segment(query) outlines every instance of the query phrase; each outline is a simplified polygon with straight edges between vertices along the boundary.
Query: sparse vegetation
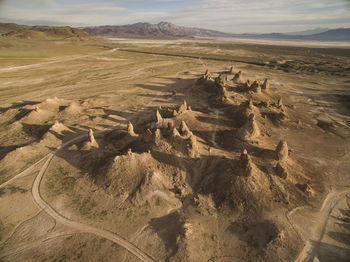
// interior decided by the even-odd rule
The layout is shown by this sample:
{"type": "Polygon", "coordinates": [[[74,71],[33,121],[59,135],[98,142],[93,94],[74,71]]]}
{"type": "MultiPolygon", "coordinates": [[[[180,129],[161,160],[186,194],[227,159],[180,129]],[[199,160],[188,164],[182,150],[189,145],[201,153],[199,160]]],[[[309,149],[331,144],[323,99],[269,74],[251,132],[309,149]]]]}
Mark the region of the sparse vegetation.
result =
{"type": "Polygon", "coordinates": [[[56,196],[62,194],[72,195],[76,180],[76,178],[71,176],[70,175],[69,171],[68,171],[61,166],[59,166],[54,174],[48,178],[48,180],[46,184],[47,188],[49,189],[52,196],[56,196]]]}

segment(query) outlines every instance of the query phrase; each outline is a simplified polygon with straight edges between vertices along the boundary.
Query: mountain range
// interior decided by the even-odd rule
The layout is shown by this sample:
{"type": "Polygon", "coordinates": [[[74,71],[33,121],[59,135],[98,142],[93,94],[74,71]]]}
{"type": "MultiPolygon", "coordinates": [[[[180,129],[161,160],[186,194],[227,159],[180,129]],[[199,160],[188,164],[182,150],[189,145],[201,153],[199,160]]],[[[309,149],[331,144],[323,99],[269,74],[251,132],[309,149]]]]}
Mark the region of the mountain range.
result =
{"type": "Polygon", "coordinates": [[[80,41],[93,39],[88,33],[84,31],[79,29],[66,26],[65,27],[47,26],[34,26],[20,25],[13,23],[0,23],[0,37],[12,37],[24,39],[31,39],[54,40],[67,40],[80,41]]]}
{"type": "Polygon", "coordinates": [[[299,32],[285,33],[255,34],[238,34],[226,33],[218,31],[198,28],[186,27],[178,26],[174,24],[166,22],[161,22],[157,24],[143,23],[139,23],[128,25],[111,25],[80,28],[47,26],[35,26],[19,25],[12,23],[0,23],[0,36],[5,37],[13,37],[27,39],[37,39],[54,40],[58,39],[67,40],[91,40],[92,36],[114,38],[174,38],[187,37],[191,38],[196,37],[215,37],[259,39],[293,40],[336,41],[350,41],[350,28],[329,29],[321,28],[299,32]]]}
{"type": "Polygon", "coordinates": [[[127,25],[112,25],[89,27],[81,28],[85,31],[94,36],[107,37],[123,37],[146,38],[155,38],[190,37],[223,37],[246,38],[274,39],[289,40],[306,40],[329,41],[350,41],[350,28],[329,29],[329,30],[321,28],[317,29],[298,32],[288,33],[253,34],[238,34],[226,33],[218,31],[199,28],[185,27],[180,26],[167,22],[161,22],[157,24],[143,23],[139,23],[127,25]]]}

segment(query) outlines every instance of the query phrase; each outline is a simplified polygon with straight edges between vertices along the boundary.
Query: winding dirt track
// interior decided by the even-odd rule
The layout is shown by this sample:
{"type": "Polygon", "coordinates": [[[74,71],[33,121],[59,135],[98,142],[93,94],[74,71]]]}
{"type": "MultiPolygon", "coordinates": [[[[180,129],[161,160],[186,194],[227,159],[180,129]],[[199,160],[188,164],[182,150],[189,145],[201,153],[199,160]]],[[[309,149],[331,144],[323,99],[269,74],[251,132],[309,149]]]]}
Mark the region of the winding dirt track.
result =
{"type": "Polygon", "coordinates": [[[49,215],[56,220],[67,226],[75,229],[81,231],[97,235],[104,238],[114,242],[123,247],[143,261],[154,261],[151,257],[146,254],[134,245],[113,232],[97,228],[84,224],[71,220],[67,218],[60,214],[55,210],[41,197],[40,192],[40,186],[42,179],[46,172],[50,164],[56,153],[60,151],[60,148],[54,153],[49,156],[44,165],[35,179],[32,188],[32,194],[36,203],[49,215]]]}
{"type": "MultiPolygon", "coordinates": [[[[60,214],[47,203],[42,197],[40,193],[40,185],[43,178],[51,162],[58,152],[67,146],[73,143],[86,138],[86,134],[73,139],[69,141],[64,144],[53,153],[49,155],[45,163],[36,177],[32,186],[32,194],[34,199],[38,206],[46,212],[50,216],[58,222],[60,222],[64,225],[83,232],[94,234],[101,237],[109,240],[123,247],[142,261],[151,262],[155,261],[148,255],[134,245],[117,234],[116,233],[77,222],[69,219],[60,214]]],[[[96,133],[96,135],[107,131],[105,130],[96,133]]]]}
{"type": "Polygon", "coordinates": [[[313,232],[308,237],[309,239],[301,252],[298,257],[295,261],[298,262],[309,262],[314,261],[316,254],[316,248],[312,245],[311,240],[314,240],[320,242],[322,241],[326,228],[328,220],[334,208],[341,199],[350,193],[349,189],[345,190],[340,190],[333,192],[329,193],[324,201],[322,206],[319,212],[319,221],[315,224],[313,232]]]}
{"type": "Polygon", "coordinates": [[[34,168],[49,156],[50,155],[47,155],[45,156],[41,159],[23,171],[17,175],[0,185],[0,189],[8,185],[9,184],[13,181],[19,178],[24,176],[34,169],[34,168]]]}
{"type": "MultiPolygon", "coordinates": [[[[47,155],[32,165],[22,172],[6,182],[0,185],[0,188],[4,187],[8,184],[17,179],[25,175],[32,170],[39,164],[44,160],[47,159],[40,171],[36,177],[32,186],[32,193],[34,200],[39,207],[39,208],[43,210],[50,216],[58,222],[62,223],[64,225],[85,233],[90,233],[101,237],[109,240],[123,247],[142,261],[149,262],[156,261],[134,245],[117,234],[110,231],[98,228],[88,225],[77,222],[69,219],[60,214],[47,203],[42,197],[40,193],[40,185],[43,178],[51,162],[58,152],[67,146],[75,142],[86,139],[88,137],[85,135],[81,135],[69,141],[64,144],[53,153],[47,155]]],[[[95,133],[97,135],[110,130],[105,130],[101,131],[95,133]]]]}

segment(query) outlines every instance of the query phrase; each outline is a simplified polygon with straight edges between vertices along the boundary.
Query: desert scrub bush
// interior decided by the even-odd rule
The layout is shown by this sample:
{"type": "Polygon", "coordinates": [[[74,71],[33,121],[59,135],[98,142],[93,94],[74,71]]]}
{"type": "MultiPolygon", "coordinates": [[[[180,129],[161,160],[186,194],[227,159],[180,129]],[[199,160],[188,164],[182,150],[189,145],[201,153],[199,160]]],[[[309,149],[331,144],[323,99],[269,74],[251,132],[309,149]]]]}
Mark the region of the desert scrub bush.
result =
{"type": "Polygon", "coordinates": [[[66,194],[70,195],[74,192],[73,191],[76,181],[77,180],[73,177],[69,176],[69,172],[62,167],[60,167],[62,166],[58,167],[56,171],[52,173],[52,175],[48,177],[48,179],[46,183],[46,186],[49,190],[51,196],[56,196],[62,194],[66,194]]]}
{"type": "Polygon", "coordinates": [[[76,210],[82,215],[90,215],[89,217],[94,216],[89,214],[93,213],[92,212],[92,209],[97,205],[95,201],[92,200],[89,196],[85,197],[81,195],[77,194],[79,195],[73,195],[72,202],[73,205],[76,210]]]}
{"type": "Polygon", "coordinates": [[[15,186],[8,187],[9,191],[10,189],[10,194],[17,193],[17,192],[22,193],[22,194],[27,192],[28,190],[15,186]]]}

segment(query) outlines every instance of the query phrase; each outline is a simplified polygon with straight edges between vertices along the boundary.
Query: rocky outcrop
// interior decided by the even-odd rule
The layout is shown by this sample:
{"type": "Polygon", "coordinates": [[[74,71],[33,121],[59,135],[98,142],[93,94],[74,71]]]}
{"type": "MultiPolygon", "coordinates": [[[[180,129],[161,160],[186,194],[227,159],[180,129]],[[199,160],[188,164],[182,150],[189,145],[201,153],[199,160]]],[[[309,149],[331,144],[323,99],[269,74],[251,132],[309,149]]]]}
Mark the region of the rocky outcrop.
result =
{"type": "Polygon", "coordinates": [[[188,137],[193,133],[189,130],[189,129],[186,123],[184,122],[186,121],[182,121],[180,127],[180,131],[183,136],[188,137]]]}
{"type": "Polygon", "coordinates": [[[94,133],[92,129],[89,129],[88,137],[88,141],[86,141],[83,145],[81,149],[84,150],[90,150],[92,148],[98,148],[99,146],[96,140],[95,141],[94,133]]]}
{"type": "Polygon", "coordinates": [[[236,83],[241,83],[245,82],[243,80],[242,74],[242,71],[239,71],[239,72],[235,74],[232,80],[236,83]]]}
{"type": "Polygon", "coordinates": [[[157,128],[154,133],[154,143],[157,145],[159,145],[162,137],[160,129],[157,128]]]}
{"type": "Polygon", "coordinates": [[[248,89],[251,87],[251,83],[250,80],[247,80],[244,85],[245,88],[248,89]]]}
{"type": "Polygon", "coordinates": [[[251,176],[253,171],[253,167],[254,165],[249,154],[248,154],[246,149],[244,149],[240,157],[240,162],[239,162],[241,170],[242,170],[242,174],[247,177],[251,176]]]}
{"type": "Polygon", "coordinates": [[[96,143],[96,141],[94,137],[93,130],[91,129],[89,129],[88,138],[89,138],[89,142],[92,143],[96,143]]]}
{"type": "Polygon", "coordinates": [[[261,87],[259,82],[258,81],[254,81],[252,85],[251,86],[251,90],[256,93],[261,93],[261,87]]]}
{"type": "Polygon", "coordinates": [[[177,114],[182,114],[186,112],[187,112],[187,103],[185,100],[184,102],[179,108],[177,112],[177,114]]]}
{"type": "Polygon", "coordinates": [[[203,74],[203,79],[206,80],[212,80],[212,77],[208,69],[207,69],[204,75],[203,74]]]}
{"type": "Polygon", "coordinates": [[[284,179],[286,179],[288,175],[288,171],[285,164],[286,163],[278,162],[275,168],[276,175],[284,179]]]}
{"type": "Polygon", "coordinates": [[[279,98],[277,103],[277,107],[281,109],[285,108],[284,107],[282,99],[283,98],[279,98]]]}
{"type": "Polygon", "coordinates": [[[198,158],[200,155],[198,146],[196,137],[194,136],[192,132],[191,131],[189,138],[188,140],[187,138],[187,152],[190,158],[198,158]]]}
{"type": "Polygon", "coordinates": [[[209,81],[212,81],[213,79],[209,71],[210,70],[206,70],[206,72],[199,78],[197,82],[200,84],[202,83],[203,84],[209,81]]]}
{"type": "Polygon", "coordinates": [[[276,148],[275,152],[275,156],[276,160],[283,161],[287,160],[288,158],[288,146],[286,142],[284,141],[280,141],[276,148]]]}
{"type": "Polygon", "coordinates": [[[136,137],[139,135],[134,132],[134,128],[131,122],[129,122],[127,127],[127,131],[130,136],[136,137]]]}
{"type": "Polygon", "coordinates": [[[250,114],[245,124],[238,130],[237,135],[238,138],[245,141],[257,138],[260,134],[260,130],[257,123],[256,122],[255,116],[254,114],[250,114]]]}
{"type": "Polygon", "coordinates": [[[269,79],[265,79],[265,80],[262,86],[260,87],[264,90],[268,90],[270,87],[269,79]]]}
{"type": "Polygon", "coordinates": [[[157,122],[155,123],[160,124],[163,122],[163,119],[158,109],[156,111],[156,120],[157,122]]]}
{"type": "Polygon", "coordinates": [[[172,130],[171,135],[172,138],[174,139],[180,137],[181,137],[181,136],[179,132],[175,126],[172,130]]]}
{"type": "Polygon", "coordinates": [[[215,82],[218,86],[219,85],[225,86],[227,83],[227,75],[223,74],[221,74],[216,78],[215,77],[215,82]]]}

